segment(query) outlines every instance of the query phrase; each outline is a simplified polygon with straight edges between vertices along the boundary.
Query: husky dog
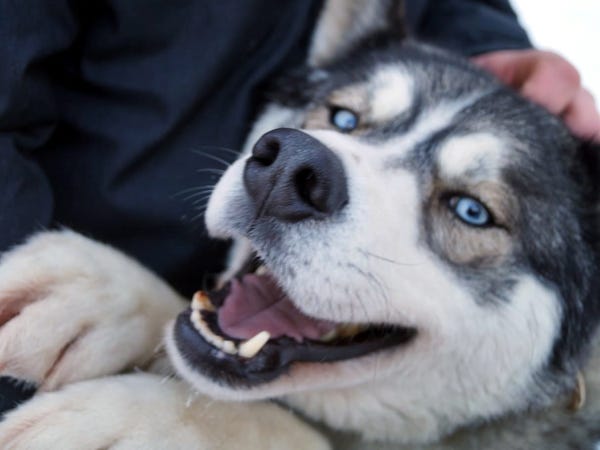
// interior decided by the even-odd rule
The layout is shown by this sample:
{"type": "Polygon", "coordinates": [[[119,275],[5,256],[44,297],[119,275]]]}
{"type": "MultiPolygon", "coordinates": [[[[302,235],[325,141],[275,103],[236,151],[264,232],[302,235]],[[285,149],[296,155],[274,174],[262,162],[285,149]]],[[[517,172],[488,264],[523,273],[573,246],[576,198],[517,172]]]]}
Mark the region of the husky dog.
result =
{"type": "Polygon", "coordinates": [[[276,82],[269,94],[269,102],[249,137],[244,152],[216,185],[205,219],[212,236],[235,240],[228,271],[220,278],[218,291],[196,294],[190,308],[156,277],[114,250],[68,231],[43,233],[5,255],[0,264],[1,305],[0,362],[1,372],[36,382],[44,392],[8,416],[0,427],[1,448],[304,448],[512,448],[592,448],[600,438],[600,355],[594,338],[600,314],[600,290],[598,210],[600,149],[572,138],[560,120],[522,98],[458,57],[403,38],[399,2],[329,0],[320,17],[308,65],[276,82]],[[192,395],[184,382],[141,373],[100,378],[136,365],[157,373],[164,365],[156,337],[168,321],[166,347],[175,370],[200,394],[192,395]]]}

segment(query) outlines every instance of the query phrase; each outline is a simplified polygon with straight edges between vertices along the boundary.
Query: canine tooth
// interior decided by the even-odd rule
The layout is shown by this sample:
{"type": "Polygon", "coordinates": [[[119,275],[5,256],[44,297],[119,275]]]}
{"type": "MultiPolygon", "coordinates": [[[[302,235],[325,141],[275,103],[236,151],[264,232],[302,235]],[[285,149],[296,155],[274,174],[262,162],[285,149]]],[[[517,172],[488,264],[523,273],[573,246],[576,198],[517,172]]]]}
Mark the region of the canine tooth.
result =
{"type": "Polygon", "coordinates": [[[197,310],[206,310],[212,312],[215,310],[207,295],[203,291],[199,291],[194,294],[192,301],[192,309],[197,310]]]}
{"type": "Polygon", "coordinates": [[[226,353],[234,355],[238,353],[238,350],[234,342],[233,342],[229,340],[225,340],[223,343],[222,350],[226,353]]]}
{"type": "Polygon", "coordinates": [[[338,336],[337,329],[332,329],[320,338],[319,340],[323,342],[329,342],[333,340],[338,336]]]}
{"type": "Polygon", "coordinates": [[[338,337],[352,337],[365,330],[367,327],[363,325],[357,324],[343,324],[345,325],[338,326],[335,330],[338,337]]]}
{"type": "Polygon", "coordinates": [[[247,340],[240,344],[238,354],[245,358],[251,358],[255,356],[264,346],[270,338],[270,333],[266,331],[261,331],[253,337],[247,340]]]}
{"type": "Polygon", "coordinates": [[[202,322],[201,315],[198,309],[193,309],[191,315],[191,320],[192,322],[195,326],[197,328],[199,327],[201,322],[202,322]]]}
{"type": "Polygon", "coordinates": [[[357,324],[343,324],[339,325],[322,336],[319,340],[322,342],[330,342],[337,338],[347,338],[352,337],[365,330],[368,326],[357,324]]]}
{"type": "Polygon", "coordinates": [[[368,326],[355,323],[346,323],[348,324],[338,325],[335,329],[335,337],[345,338],[349,338],[355,336],[362,331],[367,330],[368,326]]]}
{"type": "Polygon", "coordinates": [[[265,275],[267,272],[267,268],[264,266],[266,265],[261,265],[256,269],[255,274],[258,275],[265,275]]]}

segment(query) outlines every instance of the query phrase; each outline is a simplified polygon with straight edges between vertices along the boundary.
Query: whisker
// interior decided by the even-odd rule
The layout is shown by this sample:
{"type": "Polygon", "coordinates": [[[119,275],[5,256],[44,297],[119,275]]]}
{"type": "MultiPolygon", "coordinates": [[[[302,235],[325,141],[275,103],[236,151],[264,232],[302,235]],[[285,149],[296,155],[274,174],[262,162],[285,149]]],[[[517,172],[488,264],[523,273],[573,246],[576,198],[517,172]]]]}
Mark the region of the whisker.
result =
{"type": "Polygon", "coordinates": [[[199,206],[195,209],[199,212],[190,218],[190,222],[194,222],[198,220],[203,218],[205,213],[208,206],[208,202],[206,202],[206,204],[199,206]]]}
{"type": "Polygon", "coordinates": [[[193,193],[206,190],[213,190],[215,186],[216,185],[203,185],[201,186],[196,186],[185,189],[182,190],[172,195],[172,197],[178,197],[189,193],[193,193]]]}
{"type": "Polygon", "coordinates": [[[181,201],[186,203],[196,199],[200,196],[202,196],[206,193],[202,192],[198,192],[200,193],[193,194],[181,199],[181,201]]]}
{"type": "Polygon", "coordinates": [[[239,156],[241,152],[236,150],[225,147],[220,146],[208,145],[201,145],[198,147],[206,149],[212,149],[226,152],[235,156],[239,156]]]}
{"type": "Polygon", "coordinates": [[[358,251],[364,255],[368,257],[372,257],[389,263],[401,266],[415,266],[419,264],[417,263],[404,263],[382,256],[373,253],[363,249],[359,248],[358,247],[358,251]]]}
{"type": "Polygon", "coordinates": [[[221,169],[211,168],[205,168],[201,169],[197,169],[196,172],[199,173],[204,173],[204,172],[208,173],[212,173],[216,174],[221,175],[225,173],[225,170],[221,169]]]}
{"type": "Polygon", "coordinates": [[[194,206],[198,206],[210,199],[211,194],[207,194],[203,196],[195,200],[194,200],[193,204],[194,206]]]}
{"type": "Polygon", "coordinates": [[[193,195],[201,193],[212,193],[214,190],[214,186],[209,186],[211,187],[206,187],[205,189],[199,190],[196,192],[191,195],[193,195]]]}
{"type": "Polygon", "coordinates": [[[212,194],[214,190],[214,187],[204,187],[204,188],[193,191],[184,197],[180,195],[178,200],[185,203],[192,202],[192,204],[196,204],[203,200],[209,199],[212,194]]]}
{"type": "MultiPolygon", "coordinates": [[[[365,279],[369,285],[373,288],[377,295],[385,305],[389,305],[389,298],[386,290],[382,282],[372,273],[364,270],[355,264],[349,263],[347,267],[354,271],[365,279]]],[[[366,306],[364,306],[360,296],[359,297],[359,304],[363,309],[367,318],[366,306]]]]}
{"type": "Polygon", "coordinates": [[[198,155],[202,156],[220,163],[224,165],[226,167],[230,167],[231,163],[224,159],[216,156],[209,153],[196,150],[191,151],[198,155]]]}

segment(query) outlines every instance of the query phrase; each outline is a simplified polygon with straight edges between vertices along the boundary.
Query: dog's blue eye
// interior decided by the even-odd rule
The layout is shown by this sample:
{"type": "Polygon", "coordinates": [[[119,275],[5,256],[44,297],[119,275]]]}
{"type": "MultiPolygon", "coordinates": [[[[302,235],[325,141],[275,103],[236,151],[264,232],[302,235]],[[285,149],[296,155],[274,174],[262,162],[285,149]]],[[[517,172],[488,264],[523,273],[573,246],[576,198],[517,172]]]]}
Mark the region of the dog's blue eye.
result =
{"type": "Polygon", "coordinates": [[[491,215],[484,205],[480,202],[470,197],[462,196],[455,196],[450,199],[450,206],[454,213],[464,222],[469,225],[482,227],[491,224],[491,215]]]}
{"type": "Polygon", "coordinates": [[[342,132],[350,132],[357,128],[359,120],[358,115],[352,111],[347,109],[339,108],[332,108],[330,120],[332,124],[342,132]]]}

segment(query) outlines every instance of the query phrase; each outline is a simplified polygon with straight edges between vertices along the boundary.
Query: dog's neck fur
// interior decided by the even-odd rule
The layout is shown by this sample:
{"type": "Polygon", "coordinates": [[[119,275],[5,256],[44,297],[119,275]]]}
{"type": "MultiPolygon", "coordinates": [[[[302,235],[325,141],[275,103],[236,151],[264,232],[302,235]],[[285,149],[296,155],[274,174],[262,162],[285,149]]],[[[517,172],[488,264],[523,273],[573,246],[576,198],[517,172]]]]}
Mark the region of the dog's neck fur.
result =
{"type": "Polygon", "coordinates": [[[581,374],[585,387],[585,400],[581,405],[576,405],[579,387],[577,379],[573,379],[573,390],[557,399],[553,405],[547,408],[506,417],[460,430],[440,442],[418,446],[412,445],[402,446],[396,443],[374,442],[364,442],[358,434],[341,432],[327,428],[321,424],[311,423],[327,435],[334,448],[342,448],[350,450],[359,450],[368,447],[383,450],[460,450],[484,448],[488,450],[527,449],[563,450],[567,448],[586,448],[593,449],[600,440],[600,333],[597,334],[593,342],[591,355],[581,374]]]}

